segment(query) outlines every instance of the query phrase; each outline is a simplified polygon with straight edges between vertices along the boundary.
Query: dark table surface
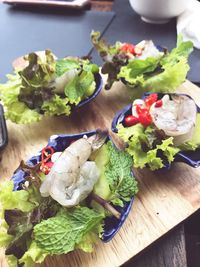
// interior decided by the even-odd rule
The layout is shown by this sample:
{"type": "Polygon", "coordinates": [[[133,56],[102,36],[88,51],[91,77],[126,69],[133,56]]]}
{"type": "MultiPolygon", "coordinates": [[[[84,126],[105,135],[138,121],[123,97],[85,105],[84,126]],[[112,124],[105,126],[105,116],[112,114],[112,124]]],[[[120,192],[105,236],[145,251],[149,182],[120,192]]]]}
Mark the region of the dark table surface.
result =
{"type": "MultiPolygon", "coordinates": [[[[146,23],[141,20],[139,15],[134,12],[129,3],[129,0],[114,0],[113,11],[116,11],[116,16],[112,23],[103,36],[108,42],[113,43],[117,41],[137,43],[145,39],[152,39],[155,43],[168,48],[171,49],[176,46],[176,37],[177,39],[176,30],[176,19],[171,20],[169,23],[160,25],[150,24],[146,23]]],[[[200,77],[199,73],[200,67],[200,50],[195,49],[190,57],[189,62],[191,68],[188,74],[188,79],[193,82],[200,83],[200,77]]],[[[92,52],[93,61],[97,63],[102,64],[102,62],[99,57],[95,51],[92,52]]]]}
{"type": "Polygon", "coordinates": [[[18,57],[19,57],[33,51],[39,51],[47,49],[51,49],[57,57],[72,56],[86,56],[92,48],[92,45],[90,41],[90,34],[93,29],[101,31],[103,33],[111,22],[114,16],[114,12],[86,11],[78,12],[66,11],[44,8],[39,9],[37,8],[16,8],[0,3],[0,34],[1,38],[0,47],[0,81],[5,81],[5,74],[12,72],[12,61],[18,57]]]}

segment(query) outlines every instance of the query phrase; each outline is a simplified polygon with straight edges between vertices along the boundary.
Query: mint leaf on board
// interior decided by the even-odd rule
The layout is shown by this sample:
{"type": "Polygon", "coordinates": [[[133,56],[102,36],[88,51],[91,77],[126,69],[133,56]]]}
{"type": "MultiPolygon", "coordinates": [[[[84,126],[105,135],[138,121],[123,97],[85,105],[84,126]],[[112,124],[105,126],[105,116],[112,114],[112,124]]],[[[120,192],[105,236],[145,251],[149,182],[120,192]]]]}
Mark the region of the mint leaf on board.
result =
{"type": "Polygon", "coordinates": [[[69,210],[65,210],[60,214],[55,217],[45,220],[38,224],[34,228],[34,235],[36,243],[40,248],[51,254],[60,254],[67,253],[74,250],[77,245],[83,240],[85,236],[101,222],[103,218],[103,215],[98,213],[93,210],[86,207],[78,207],[69,210]]]}
{"type": "Polygon", "coordinates": [[[133,176],[131,172],[132,168],[132,157],[126,152],[117,150],[110,141],[108,144],[107,144],[110,156],[109,161],[106,166],[105,169],[105,175],[107,178],[109,185],[111,193],[109,197],[109,199],[113,204],[118,205],[123,207],[123,201],[130,201],[131,198],[138,192],[137,183],[133,176]]]}

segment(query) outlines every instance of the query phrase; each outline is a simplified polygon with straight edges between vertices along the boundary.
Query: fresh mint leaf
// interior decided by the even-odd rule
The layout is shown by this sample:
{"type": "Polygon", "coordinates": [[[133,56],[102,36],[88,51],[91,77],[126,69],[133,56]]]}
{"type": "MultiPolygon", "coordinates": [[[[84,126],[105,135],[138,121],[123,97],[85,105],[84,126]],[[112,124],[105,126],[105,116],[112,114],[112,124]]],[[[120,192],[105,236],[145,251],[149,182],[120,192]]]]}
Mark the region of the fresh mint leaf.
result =
{"type": "Polygon", "coordinates": [[[82,71],[80,75],[76,77],[70,82],[65,86],[65,94],[69,99],[70,103],[74,103],[78,104],[82,99],[85,93],[88,89],[93,83],[94,81],[94,75],[90,72],[82,71]]]}
{"type": "Polygon", "coordinates": [[[46,251],[51,254],[58,254],[67,253],[74,250],[77,244],[81,242],[87,234],[101,222],[103,218],[103,215],[98,213],[93,210],[86,207],[76,207],[76,208],[68,210],[57,215],[56,217],[45,220],[38,224],[34,228],[34,235],[36,243],[40,248],[46,251]]]}
{"type": "Polygon", "coordinates": [[[108,146],[109,154],[110,157],[105,169],[105,176],[107,177],[109,185],[111,192],[109,199],[112,203],[121,206],[123,206],[123,202],[122,200],[126,201],[130,201],[131,198],[138,192],[137,183],[131,172],[132,168],[132,157],[126,152],[117,150],[110,141],[107,145],[108,146]]]}
{"type": "Polygon", "coordinates": [[[58,76],[58,77],[62,75],[66,72],[73,69],[79,69],[80,67],[80,65],[78,59],[74,58],[75,59],[71,58],[64,58],[66,59],[61,59],[56,61],[56,76],[58,76]]]}

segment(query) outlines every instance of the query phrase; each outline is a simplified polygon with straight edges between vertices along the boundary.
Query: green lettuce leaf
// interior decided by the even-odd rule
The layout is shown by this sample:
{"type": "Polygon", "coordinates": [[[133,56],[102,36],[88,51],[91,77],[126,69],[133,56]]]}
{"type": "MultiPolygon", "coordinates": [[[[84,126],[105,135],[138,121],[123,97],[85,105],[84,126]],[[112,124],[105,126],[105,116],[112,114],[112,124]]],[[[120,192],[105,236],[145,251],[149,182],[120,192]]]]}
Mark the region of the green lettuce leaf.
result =
{"type": "Polygon", "coordinates": [[[69,99],[67,97],[63,98],[62,99],[59,95],[55,95],[49,100],[44,102],[42,106],[42,110],[45,112],[45,116],[61,115],[65,115],[68,116],[71,112],[71,106],[69,104],[69,99]]]}
{"type": "Polygon", "coordinates": [[[80,101],[88,97],[93,94],[96,88],[96,84],[94,76],[95,73],[99,72],[99,67],[95,64],[91,64],[88,59],[70,58],[61,59],[56,61],[51,51],[46,50],[44,56],[40,56],[35,53],[31,53],[24,58],[27,62],[26,68],[16,71],[14,75],[8,75],[8,81],[4,84],[0,84],[0,97],[5,107],[5,117],[16,123],[26,124],[40,121],[44,116],[63,115],[68,116],[71,112],[71,105],[78,105],[80,101]],[[73,69],[77,69],[78,71],[74,79],[69,82],[62,78],[57,78],[66,72],[73,69]],[[66,91],[66,97],[64,94],[64,88],[66,84],[65,93],[66,91]]]}
{"type": "Polygon", "coordinates": [[[40,111],[41,106],[44,100],[52,99],[51,98],[53,94],[52,90],[54,89],[52,82],[55,78],[55,67],[56,63],[53,55],[51,51],[45,50],[45,56],[39,56],[35,53],[31,53],[23,58],[28,62],[28,66],[22,70],[18,72],[19,76],[21,77],[21,81],[20,90],[18,97],[20,101],[24,103],[31,109],[37,109],[40,111]]]}
{"type": "Polygon", "coordinates": [[[20,77],[17,73],[16,75],[8,75],[8,81],[4,84],[0,84],[0,98],[2,101],[4,105],[6,110],[5,115],[7,119],[9,119],[14,122],[19,123],[28,123],[40,121],[42,117],[37,111],[29,109],[23,102],[19,102],[18,97],[20,90],[21,81],[20,77]]]}
{"type": "Polygon", "coordinates": [[[105,63],[103,65],[101,71],[103,74],[107,74],[108,76],[107,82],[105,86],[105,89],[110,89],[112,85],[114,82],[119,80],[118,76],[121,67],[126,65],[128,63],[129,57],[125,53],[120,51],[120,48],[122,44],[119,42],[117,42],[113,45],[108,44],[105,40],[99,38],[101,36],[100,32],[96,32],[92,31],[91,36],[91,40],[93,45],[100,55],[105,63]]]}
{"type": "Polygon", "coordinates": [[[18,209],[24,212],[29,212],[36,206],[35,203],[29,201],[30,195],[28,191],[24,190],[17,191],[13,191],[14,185],[12,180],[8,181],[7,181],[0,183],[0,204],[3,209],[3,210],[18,209]]]}
{"type": "Polygon", "coordinates": [[[144,74],[152,73],[158,67],[160,59],[160,57],[149,57],[146,59],[138,59],[130,60],[128,64],[127,65],[122,67],[118,76],[119,78],[123,78],[132,85],[136,83],[137,84],[139,80],[141,84],[141,86],[145,79],[144,74]]]}
{"type": "Polygon", "coordinates": [[[190,55],[193,50],[193,43],[190,41],[186,41],[184,42],[182,37],[180,34],[177,39],[177,46],[169,53],[165,55],[166,56],[161,59],[161,64],[162,66],[167,65],[171,65],[171,66],[177,63],[182,59],[184,58],[187,59],[189,55],[190,55]]]}
{"type": "Polygon", "coordinates": [[[178,62],[173,65],[163,65],[162,68],[163,71],[161,73],[151,77],[148,77],[141,86],[142,86],[144,91],[147,90],[147,91],[160,92],[167,92],[174,93],[178,86],[179,86],[185,81],[187,73],[189,70],[189,66],[186,58],[181,58],[178,62]]]}
{"type": "Polygon", "coordinates": [[[152,170],[160,169],[160,168],[164,167],[165,162],[171,163],[174,159],[175,155],[181,150],[174,146],[172,137],[167,138],[163,140],[158,140],[157,134],[155,129],[151,126],[149,126],[146,128],[141,124],[137,124],[133,126],[127,128],[120,124],[118,126],[118,135],[128,144],[128,148],[125,150],[132,156],[133,164],[134,168],[143,168],[147,166],[152,170]]]}
{"type": "MultiPolygon", "coordinates": [[[[150,57],[143,59],[135,58],[131,59],[123,52],[119,49],[122,44],[119,42],[112,46],[108,44],[103,40],[100,40],[100,32],[92,32],[91,37],[93,45],[99,53],[105,63],[102,65],[102,74],[108,74],[106,89],[110,89],[113,83],[121,79],[127,86],[138,89],[134,91],[140,91],[140,96],[142,95],[144,91],[165,92],[174,92],[178,86],[184,82],[189,68],[187,60],[193,49],[193,45],[191,41],[183,42],[182,36],[178,36],[177,45],[170,53],[165,52],[164,54],[154,58],[150,57]]],[[[139,96],[138,92],[137,92],[136,96],[139,96]]]]}
{"type": "MultiPolygon", "coordinates": [[[[7,255],[9,256],[6,256],[6,260],[8,264],[9,267],[18,267],[18,260],[15,256],[11,255],[7,255]]],[[[30,267],[32,267],[31,265],[30,267]]]]}
{"type": "Polygon", "coordinates": [[[93,31],[91,33],[91,40],[93,45],[100,55],[100,56],[105,57],[109,55],[114,55],[118,53],[119,52],[120,42],[118,42],[114,45],[109,45],[105,40],[101,39],[100,40],[101,34],[102,33],[93,31]]]}
{"type": "Polygon", "coordinates": [[[77,244],[81,242],[85,235],[89,233],[97,225],[103,220],[103,215],[96,212],[86,207],[77,207],[70,210],[66,210],[60,214],[53,218],[43,221],[39,224],[34,227],[34,235],[36,243],[40,248],[46,251],[51,254],[58,254],[67,253],[74,250],[77,244]]]}
{"type": "Polygon", "coordinates": [[[24,264],[23,267],[34,267],[35,265],[35,263],[42,263],[45,259],[48,254],[48,253],[43,250],[37,246],[36,242],[34,241],[32,241],[30,246],[28,250],[27,250],[23,256],[19,261],[19,263],[24,264]]]}

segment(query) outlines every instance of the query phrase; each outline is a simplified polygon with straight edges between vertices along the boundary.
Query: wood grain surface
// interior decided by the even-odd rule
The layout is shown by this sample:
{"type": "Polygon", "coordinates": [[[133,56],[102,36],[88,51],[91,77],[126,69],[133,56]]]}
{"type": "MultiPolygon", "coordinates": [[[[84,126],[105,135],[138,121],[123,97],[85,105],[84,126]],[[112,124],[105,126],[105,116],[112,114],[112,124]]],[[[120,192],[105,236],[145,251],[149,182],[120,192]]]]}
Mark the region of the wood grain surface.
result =
{"type": "MultiPolygon", "coordinates": [[[[96,246],[94,252],[90,254],[79,251],[74,252],[58,257],[48,257],[41,266],[46,267],[112,267],[119,266],[137,254],[171,229],[183,221],[200,207],[200,169],[195,169],[181,163],[177,163],[168,171],[160,171],[152,172],[146,169],[142,170],[135,170],[135,175],[139,183],[139,192],[135,199],[132,209],[128,218],[118,233],[112,241],[108,243],[99,242],[96,246]]],[[[65,133],[77,133],[98,128],[110,127],[113,116],[120,109],[130,102],[127,89],[120,83],[116,83],[110,91],[104,91],[91,103],[87,107],[83,107],[73,113],[70,118],[62,117],[57,117],[46,119],[39,123],[32,124],[28,126],[18,125],[8,122],[9,143],[2,156],[2,160],[0,164],[0,176],[1,180],[10,178],[13,172],[17,167],[21,159],[27,159],[45,146],[49,137],[54,134],[65,133]]],[[[180,87],[178,91],[182,92],[186,92],[192,96],[198,105],[200,105],[200,89],[188,81],[180,87]]],[[[1,253],[1,267],[7,266],[4,260],[3,253],[1,253]]]]}

